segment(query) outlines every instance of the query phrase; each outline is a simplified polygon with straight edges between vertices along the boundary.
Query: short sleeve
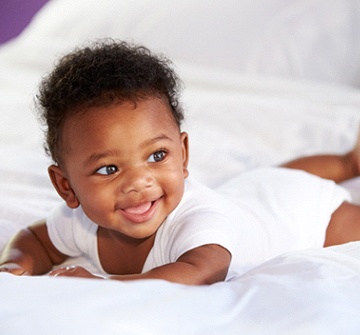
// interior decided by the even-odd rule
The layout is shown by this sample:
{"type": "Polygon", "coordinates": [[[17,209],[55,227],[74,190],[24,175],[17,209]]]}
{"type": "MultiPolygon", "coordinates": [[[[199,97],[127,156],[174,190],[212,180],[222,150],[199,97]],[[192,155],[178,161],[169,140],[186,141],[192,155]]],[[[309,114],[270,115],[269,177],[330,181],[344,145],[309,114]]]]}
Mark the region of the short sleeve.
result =
{"type": "Polygon", "coordinates": [[[183,218],[183,222],[177,225],[172,234],[167,245],[168,249],[166,253],[169,255],[169,261],[174,262],[183,254],[192,249],[205,245],[214,244],[219,245],[226,249],[232,254],[236,242],[233,240],[234,232],[228,222],[229,219],[227,217],[215,212],[208,212],[206,213],[200,213],[192,214],[190,218],[183,218]]]}
{"type": "Polygon", "coordinates": [[[56,208],[49,216],[46,220],[48,232],[50,239],[56,248],[62,253],[71,257],[75,257],[87,254],[91,254],[93,249],[94,242],[96,246],[96,236],[97,226],[88,219],[87,218],[81,208],[73,209],[68,208],[65,204],[63,204],[56,208]]]}

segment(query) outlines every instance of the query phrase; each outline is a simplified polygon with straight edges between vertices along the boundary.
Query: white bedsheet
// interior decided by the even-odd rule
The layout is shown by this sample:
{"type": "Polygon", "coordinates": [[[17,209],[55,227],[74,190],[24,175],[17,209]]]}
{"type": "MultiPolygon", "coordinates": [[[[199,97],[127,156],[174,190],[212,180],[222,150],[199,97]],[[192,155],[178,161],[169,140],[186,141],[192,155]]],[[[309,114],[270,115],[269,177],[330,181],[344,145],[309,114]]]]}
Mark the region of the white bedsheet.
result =
{"type": "MultiPolygon", "coordinates": [[[[358,26],[360,11],[357,1],[323,1],[301,1],[294,5],[287,1],[224,1],[217,16],[215,2],[205,8],[210,12],[202,13],[206,2],[180,1],[154,1],[125,1],[51,0],[20,37],[0,48],[0,250],[11,235],[19,229],[45,216],[60,200],[51,186],[46,169],[50,162],[42,151],[42,133],[33,110],[33,97],[42,74],[49,70],[56,55],[88,39],[108,36],[135,40],[165,52],[169,51],[185,84],[183,99],[187,117],[184,127],[190,134],[190,174],[208,185],[215,188],[239,173],[255,167],[275,165],[300,155],[322,152],[344,152],[350,149],[355,141],[360,119],[360,94],[357,88],[359,63],[355,61],[358,54],[358,26]],[[197,29],[195,22],[199,15],[204,25],[216,17],[213,39],[199,44],[196,53],[183,48],[195,48],[194,43],[187,44],[186,36],[201,38],[212,29],[197,29]],[[256,50],[270,48],[270,40],[277,40],[274,52],[251,59],[249,42],[257,41],[256,50]],[[182,13],[172,21],[179,26],[175,34],[158,34],[172,22],[170,13],[182,13]],[[234,16],[238,11],[244,18],[253,14],[254,20],[237,21],[234,16]],[[205,46],[223,40],[215,54],[213,44],[207,52],[205,46]],[[227,49],[230,45],[233,53],[246,53],[238,61],[227,49]],[[240,24],[241,34],[230,34],[236,24],[240,24]],[[263,46],[256,37],[263,36],[264,30],[268,32],[263,46]],[[192,19],[181,24],[177,21],[191,13],[192,19]],[[295,54],[296,48],[287,49],[293,41],[301,50],[295,54]],[[305,12],[313,14],[304,21],[299,20],[305,12]],[[292,36],[281,33],[292,29],[298,33],[292,36]],[[312,57],[303,57],[309,49],[314,51],[312,57]],[[110,20],[114,13],[118,13],[118,21],[110,20]],[[327,66],[317,67],[322,58],[327,66]],[[323,48],[315,53],[313,44],[323,48]],[[224,67],[221,56],[228,57],[224,67]],[[316,42],[327,36],[321,45],[316,42]],[[227,21],[225,13],[233,15],[227,21]],[[273,27],[272,35],[266,27],[273,27]],[[92,13],[94,20],[86,18],[92,13]]],[[[40,277],[16,277],[6,274],[0,274],[0,334],[7,334],[205,334],[360,334],[360,241],[339,247],[300,251],[278,257],[230,283],[220,283],[207,287],[190,287],[158,281],[119,282],[40,277]]],[[[360,203],[360,179],[355,179],[344,184],[352,193],[355,201],[360,203]]]]}
{"type": "Polygon", "coordinates": [[[211,286],[195,287],[184,286],[161,281],[116,282],[62,278],[35,277],[15,277],[5,274],[1,276],[0,294],[2,300],[0,325],[2,334],[129,334],[136,335],[159,334],[252,334],[256,335],[301,334],[340,334],[355,335],[359,334],[360,291],[358,287],[360,279],[360,248],[358,244],[349,244],[337,249],[329,250],[309,250],[285,255],[277,258],[233,282],[215,284],[211,286]]]}

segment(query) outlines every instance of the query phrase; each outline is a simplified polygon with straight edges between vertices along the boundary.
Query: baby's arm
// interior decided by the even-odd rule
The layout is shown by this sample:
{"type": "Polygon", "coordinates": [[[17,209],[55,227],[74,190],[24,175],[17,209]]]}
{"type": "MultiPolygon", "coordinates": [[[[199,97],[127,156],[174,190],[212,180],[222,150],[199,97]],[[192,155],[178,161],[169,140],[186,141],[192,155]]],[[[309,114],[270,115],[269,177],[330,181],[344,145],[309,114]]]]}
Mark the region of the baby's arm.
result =
{"type": "Polygon", "coordinates": [[[67,257],[59,252],[52,244],[48,235],[45,221],[42,221],[18,232],[8,243],[0,255],[0,272],[9,272],[16,275],[39,275],[49,272],[55,264],[59,264],[64,261],[67,257]]]}
{"type": "MultiPolygon", "coordinates": [[[[230,263],[231,257],[230,253],[224,248],[218,245],[213,244],[209,244],[191,250],[183,254],[176,262],[168,264],[155,268],[144,273],[131,275],[110,275],[108,279],[120,280],[161,279],[182,284],[195,285],[201,285],[210,284],[225,280],[230,263]]],[[[57,269],[51,272],[51,276],[68,276],[83,277],[103,279],[104,277],[97,276],[92,274],[83,268],[75,266],[57,269]]]]}

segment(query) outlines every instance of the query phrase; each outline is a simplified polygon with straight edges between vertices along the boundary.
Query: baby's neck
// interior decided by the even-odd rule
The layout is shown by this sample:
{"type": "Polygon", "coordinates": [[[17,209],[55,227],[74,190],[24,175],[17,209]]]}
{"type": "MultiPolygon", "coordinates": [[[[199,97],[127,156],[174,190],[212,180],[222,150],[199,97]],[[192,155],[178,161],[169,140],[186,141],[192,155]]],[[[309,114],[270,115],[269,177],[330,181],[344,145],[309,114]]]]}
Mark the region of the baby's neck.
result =
{"type": "Polygon", "coordinates": [[[128,237],[115,231],[99,227],[97,233],[98,247],[98,251],[100,262],[103,268],[107,273],[120,275],[141,273],[143,267],[148,255],[154,244],[155,234],[145,239],[136,239],[128,237]]]}

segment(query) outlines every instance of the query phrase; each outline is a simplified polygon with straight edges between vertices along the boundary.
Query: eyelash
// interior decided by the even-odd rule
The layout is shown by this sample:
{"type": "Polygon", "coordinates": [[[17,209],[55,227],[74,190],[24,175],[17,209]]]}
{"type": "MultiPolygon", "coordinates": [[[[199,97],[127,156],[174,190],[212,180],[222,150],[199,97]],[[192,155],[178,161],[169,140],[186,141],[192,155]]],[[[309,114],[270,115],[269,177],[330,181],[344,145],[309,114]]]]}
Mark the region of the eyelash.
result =
{"type": "Polygon", "coordinates": [[[107,166],[103,166],[95,171],[97,172],[95,173],[102,175],[111,175],[119,171],[119,169],[114,165],[105,165],[107,166]],[[105,169],[105,173],[100,173],[101,169],[102,170],[105,169]],[[111,168],[114,169],[110,172],[107,170],[109,169],[111,168]]]}
{"type": "MultiPolygon", "coordinates": [[[[157,163],[163,161],[166,157],[168,153],[169,152],[165,149],[160,149],[158,150],[157,150],[148,157],[147,161],[150,163],[157,163]],[[151,159],[150,158],[159,153],[162,153],[163,156],[158,160],[148,161],[151,159]]],[[[104,175],[110,175],[114,174],[119,171],[118,167],[117,166],[112,164],[113,165],[105,165],[99,168],[95,171],[97,174],[104,175]],[[104,173],[99,172],[104,169],[104,173]]]]}
{"type": "Polygon", "coordinates": [[[162,153],[163,156],[162,156],[160,160],[157,161],[154,159],[155,160],[149,163],[156,163],[163,161],[166,157],[168,153],[169,152],[165,149],[163,148],[161,149],[160,149],[156,151],[149,156],[148,161],[149,162],[150,158],[155,156],[157,154],[162,153]]]}

